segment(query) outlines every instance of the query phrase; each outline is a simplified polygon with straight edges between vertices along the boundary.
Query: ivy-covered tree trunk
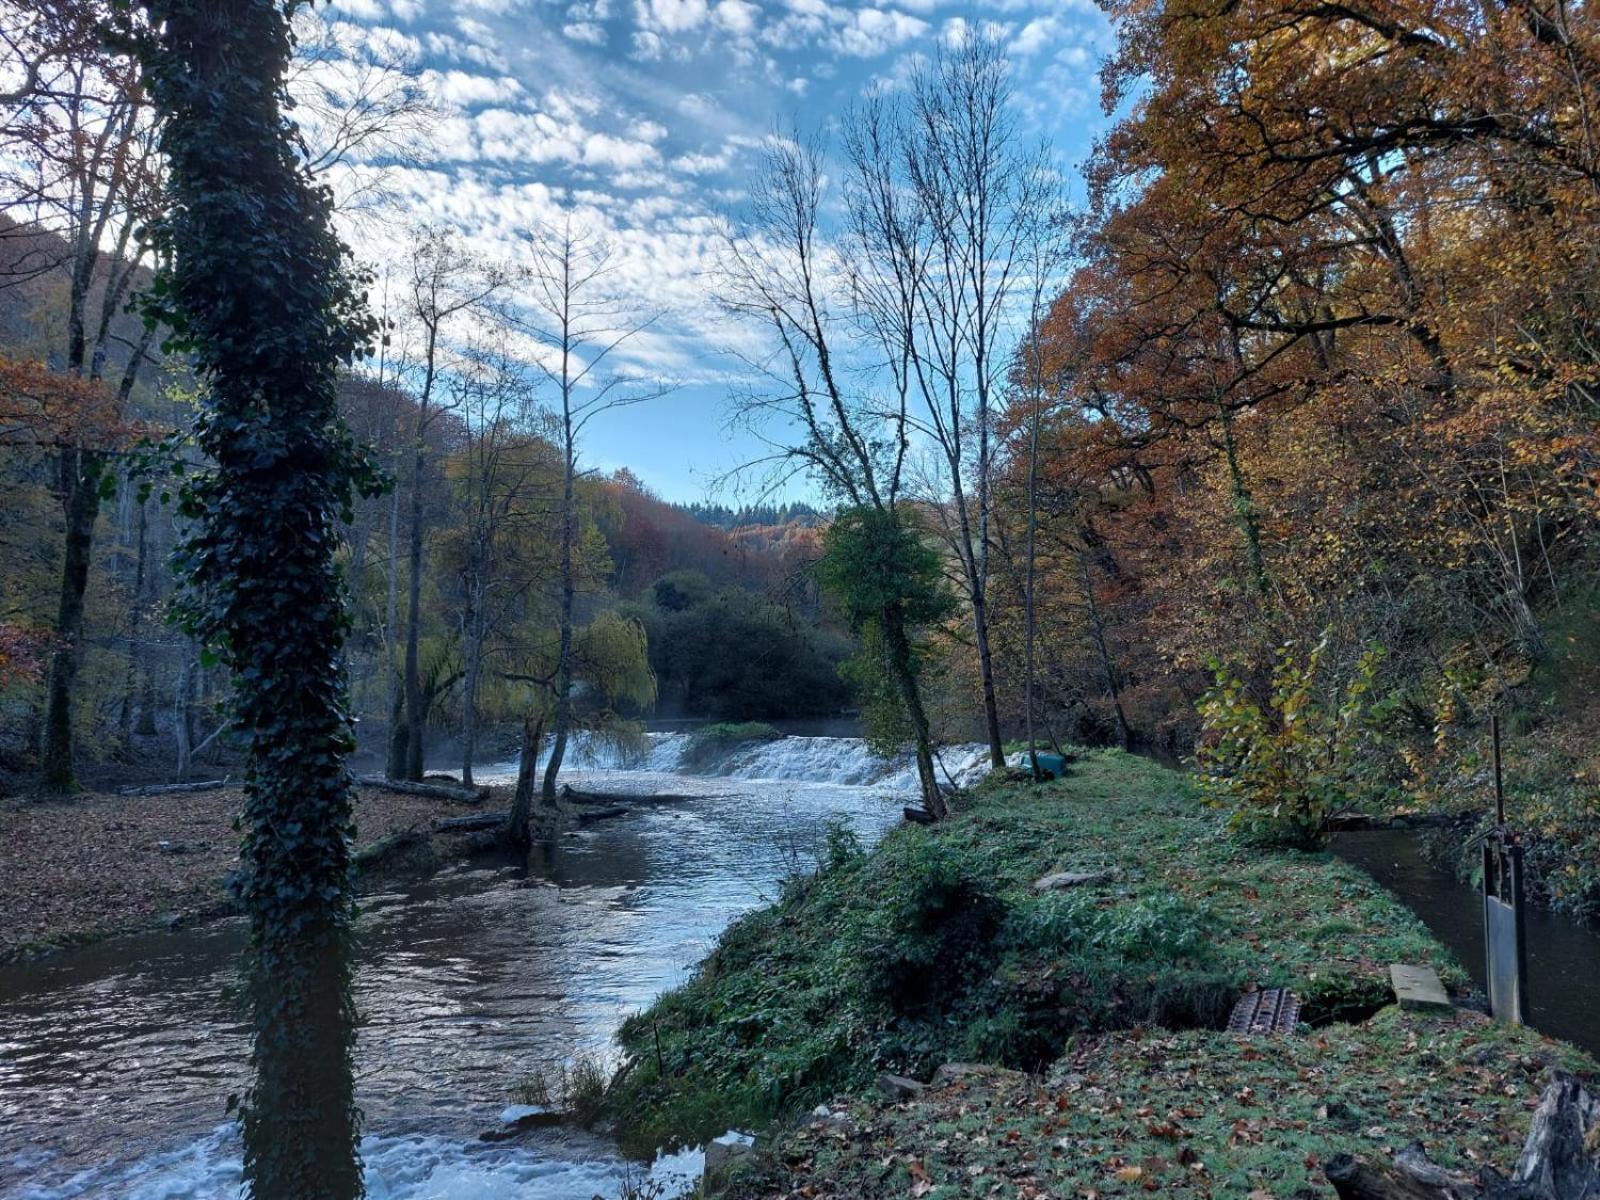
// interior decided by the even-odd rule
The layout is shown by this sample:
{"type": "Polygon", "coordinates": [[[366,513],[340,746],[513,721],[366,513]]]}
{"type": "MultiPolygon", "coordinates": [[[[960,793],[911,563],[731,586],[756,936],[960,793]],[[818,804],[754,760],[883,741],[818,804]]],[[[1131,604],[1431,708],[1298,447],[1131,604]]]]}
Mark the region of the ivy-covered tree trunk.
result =
{"type": "Polygon", "coordinates": [[[331,198],[306,172],[285,107],[284,77],[292,52],[287,5],[271,0],[147,0],[152,33],[140,43],[149,91],[163,120],[162,145],[170,166],[168,213],[156,236],[173,264],[156,289],[157,316],[169,322],[205,386],[196,439],[213,466],[185,487],[182,510],[198,530],[179,552],[178,571],[190,584],[183,616],[233,670],[233,723],[250,751],[244,783],[242,899],[250,921],[249,979],[254,1025],[253,1080],[242,1102],[245,1186],[255,1200],[345,1200],[363,1193],[352,1071],[355,1019],[350,993],[352,782],[344,761],[353,744],[340,660],[348,622],[334,554],[341,514],[347,517],[354,487],[369,491],[374,476],[336,417],[338,368],[367,346],[373,329],[330,224],[331,198]]]}

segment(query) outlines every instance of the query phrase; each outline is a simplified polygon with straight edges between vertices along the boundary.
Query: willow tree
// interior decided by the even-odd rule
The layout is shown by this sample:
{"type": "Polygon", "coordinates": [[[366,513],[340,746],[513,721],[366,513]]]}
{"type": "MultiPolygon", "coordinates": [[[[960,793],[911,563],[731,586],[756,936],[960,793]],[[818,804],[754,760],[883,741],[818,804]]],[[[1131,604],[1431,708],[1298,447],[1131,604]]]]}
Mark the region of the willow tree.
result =
{"type": "Polygon", "coordinates": [[[156,290],[156,302],[204,384],[195,437],[212,466],[186,485],[181,508],[197,530],[180,551],[178,569],[191,583],[184,619],[232,669],[234,720],[250,751],[244,780],[243,899],[252,930],[248,964],[254,1023],[253,1078],[242,1104],[245,1186],[259,1200],[341,1200],[363,1192],[352,1071],[355,1018],[350,993],[352,782],[344,761],[353,744],[340,661],[348,623],[334,556],[340,517],[372,474],[336,415],[339,367],[362,351],[375,331],[331,223],[331,196],[308,172],[285,102],[285,76],[292,52],[289,0],[147,0],[150,32],[140,38],[146,83],[162,123],[161,145],[169,164],[169,207],[155,234],[170,264],[156,290]]]}

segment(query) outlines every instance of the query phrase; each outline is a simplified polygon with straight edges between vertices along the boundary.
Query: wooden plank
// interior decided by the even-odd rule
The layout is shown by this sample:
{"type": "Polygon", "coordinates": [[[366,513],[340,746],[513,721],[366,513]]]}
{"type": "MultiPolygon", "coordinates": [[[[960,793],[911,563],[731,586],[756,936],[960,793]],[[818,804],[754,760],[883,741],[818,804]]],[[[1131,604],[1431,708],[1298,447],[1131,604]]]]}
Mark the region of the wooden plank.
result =
{"type": "Polygon", "coordinates": [[[1427,966],[1408,964],[1391,964],[1390,969],[1391,983],[1402,1009],[1420,1011],[1450,1009],[1453,1005],[1435,970],[1427,966]]]}

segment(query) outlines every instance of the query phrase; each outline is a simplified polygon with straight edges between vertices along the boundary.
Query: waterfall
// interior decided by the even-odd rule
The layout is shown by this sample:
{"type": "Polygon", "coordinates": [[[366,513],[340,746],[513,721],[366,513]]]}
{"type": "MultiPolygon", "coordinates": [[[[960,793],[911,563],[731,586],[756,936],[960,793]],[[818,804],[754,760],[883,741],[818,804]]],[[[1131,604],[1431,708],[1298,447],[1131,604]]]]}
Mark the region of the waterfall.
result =
{"type": "MultiPolygon", "coordinates": [[[[649,733],[645,747],[629,750],[583,734],[573,740],[564,766],[573,771],[626,771],[870,787],[893,792],[916,792],[918,784],[914,758],[909,752],[886,758],[877,757],[860,738],[796,736],[731,744],[706,756],[689,754],[696,735],[683,732],[649,733]]],[[[982,778],[989,768],[987,747],[978,743],[948,746],[938,751],[942,781],[966,787],[982,778]]]]}

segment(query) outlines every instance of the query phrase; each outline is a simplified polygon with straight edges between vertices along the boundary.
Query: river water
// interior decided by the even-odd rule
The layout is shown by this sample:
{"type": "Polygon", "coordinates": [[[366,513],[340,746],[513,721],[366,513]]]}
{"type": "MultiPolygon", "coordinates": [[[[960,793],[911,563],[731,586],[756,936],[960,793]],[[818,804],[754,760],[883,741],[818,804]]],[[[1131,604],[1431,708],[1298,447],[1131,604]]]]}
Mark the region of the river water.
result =
{"type": "MultiPolygon", "coordinates": [[[[596,1140],[556,1132],[530,1143],[483,1144],[477,1134],[498,1125],[519,1077],[580,1052],[609,1055],[619,1022],[683,978],[732,918],[775,897],[785,875],[812,862],[830,820],[844,820],[868,843],[896,822],[913,776],[905,764],[876,761],[855,739],[796,737],[724,758],[710,776],[681,774],[685,735],[656,734],[645,757],[626,764],[603,752],[571,773],[575,784],[642,794],[675,793],[686,799],[640,805],[629,815],[568,835],[548,854],[531,861],[483,858],[457,864],[402,889],[365,898],[358,928],[357,1001],[364,1020],[357,1047],[358,1099],[366,1115],[365,1155],[370,1193],[377,1200],[581,1200],[614,1195],[641,1171],[596,1140]]],[[[21,1199],[220,1200],[238,1195],[240,1148],[224,1113],[225,1097],[245,1083],[248,1042],[229,991],[244,938],[243,922],[230,920],[195,928],[121,938],[0,969],[0,1197],[21,1199]]],[[[689,1185],[699,1160],[691,1152],[658,1162],[652,1169],[669,1194],[689,1185]]],[[[968,750],[946,754],[954,776],[977,770],[978,756],[968,750]]]]}
{"type": "MultiPolygon", "coordinates": [[[[1421,833],[1398,829],[1340,834],[1333,840],[1334,853],[1369,872],[1421,918],[1435,936],[1448,946],[1482,989],[1486,954],[1481,891],[1434,866],[1425,856],[1421,833]]],[[[1524,919],[1528,965],[1528,1019],[1535,1028],[1600,1055],[1600,930],[1530,906],[1524,919]]]]}

